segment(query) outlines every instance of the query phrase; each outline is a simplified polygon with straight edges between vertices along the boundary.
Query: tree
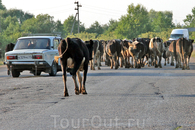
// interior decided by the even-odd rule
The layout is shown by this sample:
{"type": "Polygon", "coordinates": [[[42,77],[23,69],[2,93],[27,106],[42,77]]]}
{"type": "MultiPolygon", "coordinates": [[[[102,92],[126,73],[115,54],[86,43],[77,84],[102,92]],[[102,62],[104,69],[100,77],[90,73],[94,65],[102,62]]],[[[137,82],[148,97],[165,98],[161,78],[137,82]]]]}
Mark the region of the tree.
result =
{"type": "MultiPolygon", "coordinates": [[[[74,20],[74,16],[72,15],[70,16],[65,20],[63,24],[64,30],[66,36],[70,34],[74,20]]],[[[75,20],[73,31],[73,35],[74,34],[78,33],[78,20],[75,20]]],[[[84,23],[83,25],[80,21],[79,26],[79,28],[80,32],[84,32],[85,30],[84,23]]]]}
{"type": "Polygon", "coordinates": [[[174,27],[174,24],[172,22],[172,16],[173,16],[172,12],[168,11],[163,11],[165,12],[161,11],[157,11],[159,12],[152,10],[154,9],[150,10],[149,15],[150,21],[152,28],[153,31],[156,32],[166,31],[168,29],[174,27]]]}
{"type": "Polygon", "coordinates": [[[95,21],[87,30],[86,28],[86,32],[91,33],[96,33],[97,35],[97,36],[101,34],[103,34],[104,30],[101,25],[100,25],[98,21],[95,21]]]}
{"type": "Polygon", "coordinates": [[[2,4],[2,0],[0,0],[0,10],[6,10],[6,7],[2,4]]]}
{"type": "Polygon", "coordinates": [[[17,17],[19,23],[21,24],[26,20],[31,18],[35,15],[29,13],[25,13],[24,11],[17,9],[12,9],[8,10],[4,10],[4,11],[0,13],[3,18],[5,18],[9,16],[13,17],[17,17]]]}
{"type": "Polygon", "coordinates": [[[56,26],[54,25],[56,24],[53,19],[53,17],[47,14],[38,14],[36,18],[34,17],[25,21],[24,22],[21,27],[22,30],[27,33],[50,33],[54,32],[56,26]]]}
{"type": "Polygon", "coordinates": [[[185,26],[190,27],[195,27],[195,6],[192,10],[192,14],[188,14],[186,17],[187,18],[183,20],[185,24],[185,26]]]}
{"type": "Polygon", "coordinates": [[[56,24],[55,27],[56,25],[54,32],[60,32],[62,37],[65,37],[65,33],[63,27],[63,25],[60,20],[57,20],[56,24]]]}
{"type": "MultiPolygon", "coordinates": [[[[187,18],[183,20],[185,24],[185,26],[189,28],[192,27],[194,28],[195,26],[195,6],[192,10],[192,14],[189,14],[185,17],[187,18]]],[[[190,37],[191,39],[195,39],[195,32],[191,32],[190,35],[191,33],[190,37]]]]}
{"type": "Polygon", "coordinates": [[[117,38],[123,39],[124,38],[131,39],[137,37],[139,34],[144,33],[151,30],[151,25],[150,27],[148,13],[146,9],[146,8],[139,4],[136,6],[135,7],[132,3],[131,5],[129,5],[127,10],[127,14],[121,17],[118,23],[118,25],[115,31],[117,35],[117,38]]]}
{"type": "Polygon", "coordinates": [[[111,19],[110,21],[109,19],[108,28],[104,33],[106,34],[109,33],[114,32],[118,25],[118,24],[117,20],[115,20],[111,19]]]}

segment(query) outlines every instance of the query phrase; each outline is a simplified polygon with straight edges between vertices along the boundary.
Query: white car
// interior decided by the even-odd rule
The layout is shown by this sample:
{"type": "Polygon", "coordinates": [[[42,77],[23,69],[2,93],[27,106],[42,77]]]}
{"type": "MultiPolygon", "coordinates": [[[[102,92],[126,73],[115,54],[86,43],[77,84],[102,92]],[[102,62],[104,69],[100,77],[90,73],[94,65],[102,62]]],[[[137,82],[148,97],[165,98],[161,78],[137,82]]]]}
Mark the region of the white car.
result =
{"type": "Polygon", "coordinates": [[[50,76],[55,76],[57,72],[57,71],[61,70],[60,63],[61,62],[56,63],[55,61],[54,63],[54,56],[58,56],[59,54],[57,49],[60,42],[62,38],[58,36],[29,36],[25,37],[22,37],[18,38],[18,39],[15,46],[13,50],[5,53],[5,64],[10,67],[10,70],[13,77],[19,77],[21,71],[28,70],[35,75],[40,75],[42,71],[43,72],[49,73],[50,76]]]}

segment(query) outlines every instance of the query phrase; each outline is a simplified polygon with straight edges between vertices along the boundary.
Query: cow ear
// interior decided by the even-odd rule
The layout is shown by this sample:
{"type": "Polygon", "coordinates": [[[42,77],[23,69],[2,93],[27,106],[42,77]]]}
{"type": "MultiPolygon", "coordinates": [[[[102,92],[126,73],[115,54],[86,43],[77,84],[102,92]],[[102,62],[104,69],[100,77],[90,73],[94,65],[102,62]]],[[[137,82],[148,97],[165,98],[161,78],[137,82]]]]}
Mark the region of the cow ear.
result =
{"type": "Polygon", "coordinates": [[[93,44],[93,40],[90,40],[90,46],[92,47],[94,43],[93,44]]]}

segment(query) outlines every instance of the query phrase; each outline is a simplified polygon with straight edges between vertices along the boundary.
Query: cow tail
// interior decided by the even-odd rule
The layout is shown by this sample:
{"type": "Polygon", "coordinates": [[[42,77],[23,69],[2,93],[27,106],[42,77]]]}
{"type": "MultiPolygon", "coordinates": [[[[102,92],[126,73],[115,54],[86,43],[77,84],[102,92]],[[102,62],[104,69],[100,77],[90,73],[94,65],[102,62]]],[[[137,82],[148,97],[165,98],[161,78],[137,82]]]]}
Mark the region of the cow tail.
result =
{"type": "Polygon", "coordinates": [[[66,48],[64,52],[60,55],[58,56],[54,56],[54,62],[58,63],[58,59],[63,57],[63,56],[68,49],[68,42],[66,42],[67,44],[66,43],[66,48]]]}
{"type": "Polygon", "coordinates": [[[180,52],[182,59],[182,63],[184,59],[184,47],[183,49],[184,43],[184,38],[182,38],[179,43],[180,45],[179,44],[180,48],[180,52]]]}
{"type": "Polygon", "coordinates": [[[176,49],[176,41],[174,41],[173,44],[173,50],[176,62],[177,62],[177,57],[176,52],[177,54],[176,49]]]}

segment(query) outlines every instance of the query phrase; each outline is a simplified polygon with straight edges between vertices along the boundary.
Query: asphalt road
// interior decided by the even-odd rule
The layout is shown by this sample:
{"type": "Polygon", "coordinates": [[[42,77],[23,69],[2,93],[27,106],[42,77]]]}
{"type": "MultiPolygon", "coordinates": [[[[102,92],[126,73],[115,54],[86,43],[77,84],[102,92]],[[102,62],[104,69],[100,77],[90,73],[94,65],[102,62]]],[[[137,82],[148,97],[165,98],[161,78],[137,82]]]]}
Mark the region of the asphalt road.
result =
{"type": "Polygon", "coordinates": [[[110,129],[153,130],[172,130],[178,128],[182,130],[191,129],[195,129],[195,60],[192,58],[190,65],[191,70],[186,70],[176,69],[172,66],[167,65],[162,68],[146,67],[139,69],[130,69],[120,68],[117,70],[112,70],[108,67],[103,65],[100,70],[89,70],[86,85],[88,95],[75,95],[73,81],[70,75],[68,75],[67,82],[70,97],[63,97],[63,88],[62,73],[58,71],[57,76],[52,77],[45,73],[40,76],[34,76],[27,71],[23,72],[19,78],[13,78],[6,75],[6,70],[5,66],[0,66],[0,130],[30,130],[77,129],[110,129]]]}

